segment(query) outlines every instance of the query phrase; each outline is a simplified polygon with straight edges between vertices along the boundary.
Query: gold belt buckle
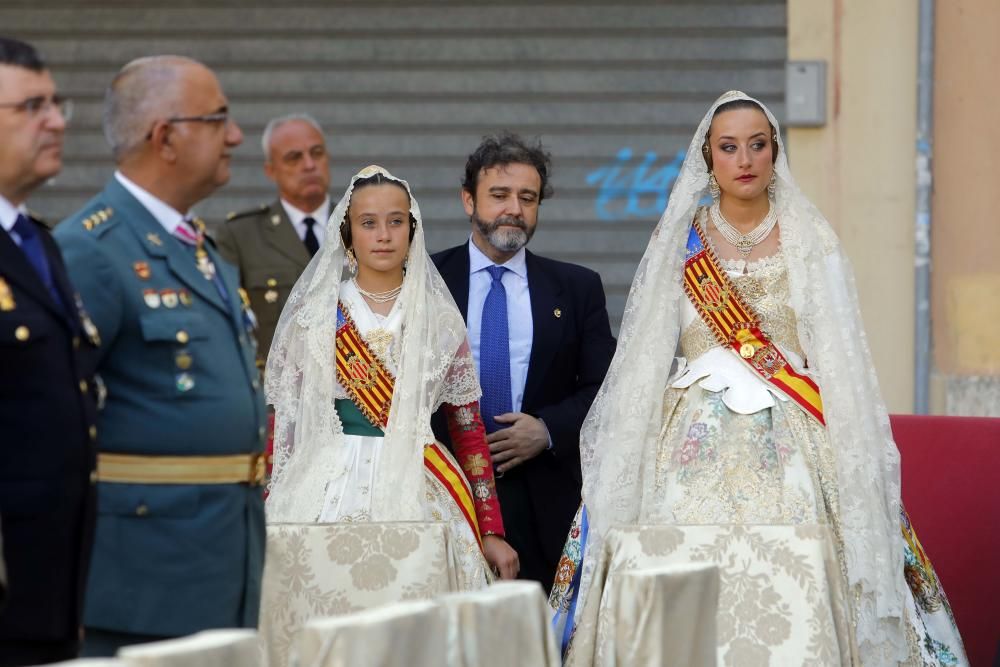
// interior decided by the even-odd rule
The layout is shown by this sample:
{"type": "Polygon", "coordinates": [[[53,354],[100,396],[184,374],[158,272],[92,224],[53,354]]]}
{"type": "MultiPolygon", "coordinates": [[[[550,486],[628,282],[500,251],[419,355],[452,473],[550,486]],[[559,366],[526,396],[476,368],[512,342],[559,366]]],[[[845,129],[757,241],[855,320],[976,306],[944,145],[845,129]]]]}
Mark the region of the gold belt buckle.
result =
{"type": "Polygon", "coordinates": [[[256,486],[263,485],[266,480],[266,461],[267,457],[265,453],[251,454],[249,476],[248,480],[251,486],[256,486]]]}

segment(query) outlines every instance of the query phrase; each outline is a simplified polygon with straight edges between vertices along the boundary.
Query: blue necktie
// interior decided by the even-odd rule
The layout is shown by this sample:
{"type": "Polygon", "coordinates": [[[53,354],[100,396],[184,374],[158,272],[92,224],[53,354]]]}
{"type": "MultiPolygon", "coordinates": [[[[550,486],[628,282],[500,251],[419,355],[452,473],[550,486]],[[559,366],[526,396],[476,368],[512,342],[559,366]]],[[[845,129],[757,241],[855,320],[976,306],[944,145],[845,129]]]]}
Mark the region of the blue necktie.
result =
{"type": "Polygon", "coordinates": [[[486,432],[491,433],[507,426],[496,423],[493,418],[497,415],[512,412],[512,404],[506,291],[501,281],[501,277],[507,269],[501,266],[491,266],[486,268],[493,279],[484,303],[481,322],[479,355],[480,367],[480,378],[483,394],[481,401],[481,410],[486,432]]]}
{"type": "Polygon", "coordinates": [[[50,268],[41,239],[32,224],[23,215],[19,214],[13,227],[13,231],[17,233],[21,240],[20,246],[41,280],[52,296],[56,304],[65,308],[54,282],[50,268]]]}

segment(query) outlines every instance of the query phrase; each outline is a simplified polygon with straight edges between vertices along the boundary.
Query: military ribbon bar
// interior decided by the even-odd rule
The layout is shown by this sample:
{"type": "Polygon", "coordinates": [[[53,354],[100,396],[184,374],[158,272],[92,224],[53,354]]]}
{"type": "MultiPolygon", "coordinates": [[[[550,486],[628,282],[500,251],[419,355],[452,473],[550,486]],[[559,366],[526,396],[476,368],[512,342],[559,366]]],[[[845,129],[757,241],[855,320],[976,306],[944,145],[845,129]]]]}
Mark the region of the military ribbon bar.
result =
{"type": "Polygon", "coordinates": [[[794,401],[821,424],[825,425],[820,390],[812,379],[796,371],[760,327],[760,319],[754,311],[742,301],[741,296],[726,272],[721,269],[717,260],[705,241],[699,226],[695,220],[691,227],[687,243],[684,276],[684,289],[700,316],[722,345],[731,349],[759,376],[783,395],[794,401]]]}

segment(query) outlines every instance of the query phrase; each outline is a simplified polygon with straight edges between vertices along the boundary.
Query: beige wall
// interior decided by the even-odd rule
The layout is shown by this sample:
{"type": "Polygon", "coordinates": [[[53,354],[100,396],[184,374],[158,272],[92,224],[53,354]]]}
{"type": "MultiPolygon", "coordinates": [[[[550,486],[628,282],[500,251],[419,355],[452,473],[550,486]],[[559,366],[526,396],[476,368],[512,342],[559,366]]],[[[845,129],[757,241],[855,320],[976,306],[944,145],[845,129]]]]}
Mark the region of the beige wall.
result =
{"type": "Polygon", "coordinates": [[[788,0],[788,57],[792,60],[822,60],[827,62],[827,124],[820,128],[788,130],[789,155],[793,172],[804,190],[834,225],[854,266],[864,320],[883,394],[892,413],[913,411],[914,349],[914,257],[917,5],[914,0],[834,0],[827,2],[788,0]]]}
{"type": "Polygon", "coordinates": [[[1000,113],[1000,91],[996,84],[996,65],[1000,60],[1000,9],[995,0],[950,0],[946,3],[937,3],[934,112],[935,125],[933,173],[935,188],[932,213],[932,301],[934,358],[939,380],[946,384],[947,411],[954,414],[1000,414],[1000,347],[996,342],[996,330],[1000,317],[1000,184],[1000,134],[997,130],[1000,113]]]}

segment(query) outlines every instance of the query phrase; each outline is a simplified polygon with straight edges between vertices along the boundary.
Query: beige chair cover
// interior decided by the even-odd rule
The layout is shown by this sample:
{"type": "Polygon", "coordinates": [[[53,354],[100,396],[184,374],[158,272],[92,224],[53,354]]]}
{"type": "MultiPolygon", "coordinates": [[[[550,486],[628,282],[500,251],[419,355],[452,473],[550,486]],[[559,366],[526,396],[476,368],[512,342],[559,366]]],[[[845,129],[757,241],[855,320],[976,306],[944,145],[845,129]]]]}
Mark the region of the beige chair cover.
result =
{"type": "Polygon", "coordinates": [[[451,594],[438,598],[449,618],[448,667],[508,667],[512,665],[529,665],[533,667],[559,667],[560,661],[551,627],[546,599],[541,587],[537,582],[512,581],[496,583],[484,590],[451,594]]]}
{"type": "Polygon", "coordinates": [[[351,614],[309,621],[299,634],[297,645],[297,666],[302,667],[441,667],[447,664],[448,621],[443,607],[435,601],[422,600],[402,602],[351,614]]]}
{"type": "Polygon", "coordinates": [[[713,564],[678,564],[639,570],[611,573],[606,584],[604,594],[609,600],[609,614],[600,618],[598,634],[608,637],[614,644],[615,665],[683,665],[687,667],[712,667],[716,665],[717,644],[716,621],[719,591],[719,569],[713,564]],[[601,624],[611,624],[608,630],[600,628],[601,624]]]}
{"type": "MultiPolygon", "coordinates": [[[[717,665],[770,665],[802,664],[805,655],[807,664],[851,665],[851,640],[845,615],[842,577],[826,526],[622,526],[609,531],[598,560],[566,664],[573,667],[637,664],[618,660],[621,651],[653,640],[647,637],[658,624],[660,632],[672,633],[672,629],[641,615],[655,606],[629,598],[635,594],[640,582],[612,575],[629,571],[690,564],[717,565],[720,573],[717,621],[717,665]],[[630,625],[651,627],[635,629],[636,637],[618,630],[630,625]]],[[[708,639],[699,633],[711,631],[700,625],[686,642],[700,646],[708,639]]],[[[688,644],[667,655],[682,655],[693,649],[688,644]]],[[[713,603],[706,598],[697,604],[700,610],[713,603]]],[[[671,659],[662,664],[684,664],[671,659]]],[[[710,595],[708,586],[700,592],[710,595]]]]}
{"type": "Polygon", "coordinates": [[[395,523],[269,524],[259,624],[260,639],[269,667],[284,667],[289,664],[289,654],[299,631],[309,620],[368,609],[401,600],[428,598],[457,589],[452,543],[444,523],[399,522],[395,523]]]}
{"type": "Polygon", "coordinates": [[[256,635],[255,631],[247,629],[220,629],[200,632],[186,637],[124,647],[119,650],[118,657],[123,667],[259,667],[260,663],[256,635]]]}

